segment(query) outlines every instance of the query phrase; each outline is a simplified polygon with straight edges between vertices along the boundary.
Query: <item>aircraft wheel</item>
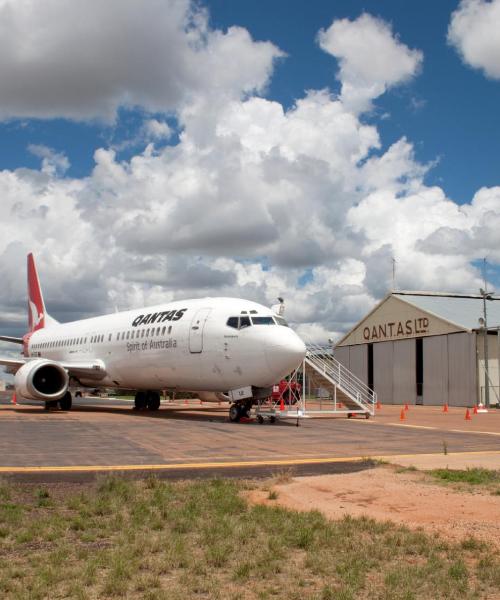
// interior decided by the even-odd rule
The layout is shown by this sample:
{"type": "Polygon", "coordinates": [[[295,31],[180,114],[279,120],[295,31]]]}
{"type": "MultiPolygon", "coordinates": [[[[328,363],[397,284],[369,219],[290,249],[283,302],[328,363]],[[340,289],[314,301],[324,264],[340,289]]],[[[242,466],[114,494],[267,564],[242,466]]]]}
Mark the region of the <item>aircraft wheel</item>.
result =
{"type": "Polygon", "coordinates": [[[158,410],[160,407],[160,395],[156,392],[148,392],[146,401],[148,409],[154,411],[158,410]]]}
{"type": "Polygon", "coordinates": [[[270,416],[269,420],[271,424],[274,424],[276,421],[276,417],[274,416],[270,416]]]}
{"type": "Polygon", "coordinates": [[[347,415],[347,419],[348,417],[349,419],[353,417],[353,414],[352,413],[348,413],[347,415]]]}
{"type": "Polygon", "coordinates": [[[241,412],[240,407],[238,404],[234,403],[230,405],[229,412],[229,420],[232,422],[239,422],[242,415],[241,412]]]}
{"type": "Polygon", "coordinates": [[[141,410],[147,407],[147,396],[146,392],[142,391],[138,391],[135,396],[134,406],[134,410],[141,410]]]}
{"type": "Polygon", "coordinates": [[[58,401],[59,407],[62,410],[67,411],[71,410],[72,406],[72,396],[70,392],[69,391],[58,401]]]}
{"type": "Polygon", "coordinates": [[[257,420],[259,424],[263,424],[264,422],[264,417],[262,415],[258,415],[257,418],[257,420]]]}
{"type": "Polygon", "coordinates": [[[370,413],[366,412],[368,413],[365,413],[365,419],[369,419],[370,417],[370,413]]]}

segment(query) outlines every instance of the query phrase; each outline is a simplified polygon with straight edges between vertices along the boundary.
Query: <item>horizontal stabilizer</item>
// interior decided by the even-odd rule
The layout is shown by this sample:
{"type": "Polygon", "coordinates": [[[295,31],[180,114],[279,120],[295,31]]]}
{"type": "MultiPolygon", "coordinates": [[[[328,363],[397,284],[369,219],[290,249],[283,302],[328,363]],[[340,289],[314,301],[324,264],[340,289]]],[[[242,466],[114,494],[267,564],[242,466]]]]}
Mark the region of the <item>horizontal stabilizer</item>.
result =
{"type": "Polygon", "coordinates": [[[23,345],[23,340],[24,339],[15,337],[9,336],[4,336],[0,335],[0,341],[4,341],[23,345]]]}

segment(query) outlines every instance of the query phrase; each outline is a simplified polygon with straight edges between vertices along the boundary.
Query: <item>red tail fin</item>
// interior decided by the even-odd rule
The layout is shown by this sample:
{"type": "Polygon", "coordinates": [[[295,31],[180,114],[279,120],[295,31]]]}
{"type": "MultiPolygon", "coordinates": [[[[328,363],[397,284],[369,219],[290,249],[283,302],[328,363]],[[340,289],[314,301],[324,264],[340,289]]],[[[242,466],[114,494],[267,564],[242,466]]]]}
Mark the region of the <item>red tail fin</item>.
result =
{"type": "Polygon", "coordinates": [[[45,321],[46,313],[42,293],[36,268],[34,258],[32,253],[30,253],[27,258],[28,290],[28,316],[30,333],[32,332],[45,327],[45,321]]]}

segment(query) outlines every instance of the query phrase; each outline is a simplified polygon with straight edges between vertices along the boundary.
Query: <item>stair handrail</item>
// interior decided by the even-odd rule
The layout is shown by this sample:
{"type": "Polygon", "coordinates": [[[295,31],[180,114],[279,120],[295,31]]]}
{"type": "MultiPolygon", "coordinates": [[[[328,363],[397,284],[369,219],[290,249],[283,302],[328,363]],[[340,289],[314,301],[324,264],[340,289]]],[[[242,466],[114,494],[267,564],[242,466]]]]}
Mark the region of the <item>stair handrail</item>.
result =
{"type": "Polygon", "coordinates": [[[336,383],[364,403],[371,405],[376,404],[377,393],[372,390],[360,379],[355,375],[334,357],[330,346],[323,346],[313,343],[307,343],[307,352],[306,359],[322,369],[326,375],[336,383]]]}

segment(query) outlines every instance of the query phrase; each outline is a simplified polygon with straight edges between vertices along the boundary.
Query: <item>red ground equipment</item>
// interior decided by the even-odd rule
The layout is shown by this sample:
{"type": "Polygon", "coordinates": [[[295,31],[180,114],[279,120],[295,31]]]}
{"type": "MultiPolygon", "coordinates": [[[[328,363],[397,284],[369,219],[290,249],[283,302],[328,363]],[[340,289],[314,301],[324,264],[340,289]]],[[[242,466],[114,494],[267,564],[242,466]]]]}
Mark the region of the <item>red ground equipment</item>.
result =
{"type": "Polygon", "coordinates": [[[275,403],[280,403],[283,398],[284,405],[291,405],[295,404],[300,400],[302,389],[301,384],[295,381],[291,381],[281,380],[279,383],[274,385],[271,396],[271,400],[275,403]]]}

